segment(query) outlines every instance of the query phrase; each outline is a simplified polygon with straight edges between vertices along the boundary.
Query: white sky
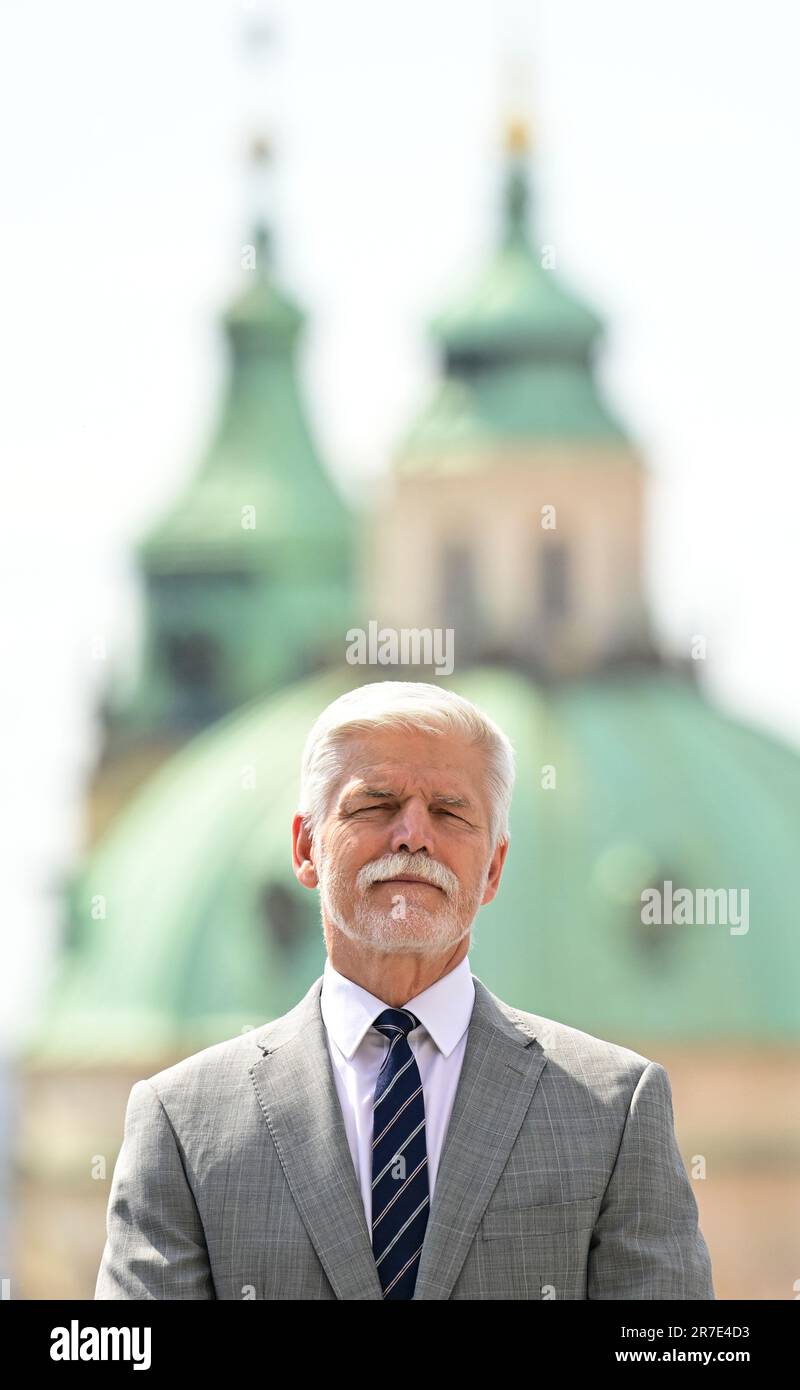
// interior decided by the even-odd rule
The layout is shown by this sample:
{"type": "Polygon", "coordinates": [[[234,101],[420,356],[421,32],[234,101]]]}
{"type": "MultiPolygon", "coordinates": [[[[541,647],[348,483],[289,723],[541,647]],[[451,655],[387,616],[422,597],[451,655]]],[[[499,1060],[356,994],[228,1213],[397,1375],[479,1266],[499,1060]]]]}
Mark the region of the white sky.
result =
{"type": "Polygon", "coordinates": [[[388,451],[425,395],[432,368],[422,336],[424,322],[482,261],[495,231],[498,133],[509,52],[529,52],[538,140],[537,239],[556,246],[560,274],[610,321],[602,381],[652,467],[648,578],[657,625],[668,645],[683,651],[696,631],[708,636],[707,687],[728,710],[800,742],[797,647],[798,366],[800,208],[796,177],[800,103],[797,8],[789,0],[747,5],[723,0],[543,0],[538,6],[491,0],[269,0],[139,0],[135,5],[96,0],[6,0],[0,15],[0,461],[0,612],[5,650],[0,711],[6,849],[0,1044],[23,1024],[45,981],[56,922],[51,892],[80,836],[79,793],[94,739],[91,696],[114,651],[132,649],[136,598],[125,550],[190,472],[215,414],[223,366],[214,319],[234,288],[250,210],[242,157],[257,112],[276,140],[277,251],[283,280],[311,313],[301,364],[313,425],[332,470],[350,492],[385,469],[388,451]],[[272,17],[277,38],[259,66],[244,55],[241,33],[249,15],[272,17]],[[107,644],[107,661],[92,656],[95,641],[107,644]]]}

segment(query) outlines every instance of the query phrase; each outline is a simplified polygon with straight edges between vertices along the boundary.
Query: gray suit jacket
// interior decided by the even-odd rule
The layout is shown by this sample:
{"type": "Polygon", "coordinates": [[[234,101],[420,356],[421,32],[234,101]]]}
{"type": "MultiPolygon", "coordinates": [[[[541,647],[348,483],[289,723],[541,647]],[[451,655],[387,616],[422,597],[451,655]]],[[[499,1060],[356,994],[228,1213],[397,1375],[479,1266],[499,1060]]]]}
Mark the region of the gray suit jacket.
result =
{"type": "MultiPolygon", "coordinates": [[[[459,1083],[440,1161],[414,1297],[418,1299],[714,1300],[709,1252],[698,1226],[698,1207],[675,1139],[670,1084],[664,1068],[633,1051],[503,1003],[474,975],[476,993],[459,1083]]],[[[109,1198],[106,1241],[96,1285],[95,1299],[379,1300],[382,1293],[332,1070],[319,1003],[322,975],[293,1009],[278,1019],[192,1056],[132,1086],[109,1198]]]]}

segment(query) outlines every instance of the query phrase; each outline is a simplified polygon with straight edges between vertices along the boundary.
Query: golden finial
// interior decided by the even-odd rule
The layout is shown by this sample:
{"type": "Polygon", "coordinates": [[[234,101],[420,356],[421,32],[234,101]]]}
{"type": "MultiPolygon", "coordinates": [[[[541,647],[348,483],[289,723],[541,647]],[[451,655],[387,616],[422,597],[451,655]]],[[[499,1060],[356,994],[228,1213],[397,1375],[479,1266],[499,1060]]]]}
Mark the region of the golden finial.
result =
{"type": "Polygon", "coordinates": [[[530,130],[528,121],[521,117],[512,117],[506,122],[504,142],[506,153],[517,155],[527,154],[531,146],[530,130]]]}

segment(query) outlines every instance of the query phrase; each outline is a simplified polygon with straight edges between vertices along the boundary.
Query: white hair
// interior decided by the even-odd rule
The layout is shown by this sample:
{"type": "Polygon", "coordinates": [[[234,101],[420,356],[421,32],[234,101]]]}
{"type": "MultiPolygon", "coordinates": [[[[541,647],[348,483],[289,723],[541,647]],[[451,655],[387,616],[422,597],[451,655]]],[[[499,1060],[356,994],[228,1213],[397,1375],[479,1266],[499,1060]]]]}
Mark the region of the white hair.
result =
{"type": "Polygon", "coordinates": [[[460,735],[485,750],[492,847],[510,839],[508,818],[515,773],[514,751],[510,740],[488,715],[468,699],[441,687],[419,682],[384,681],[367,684],[343,694],[325,708],[309,731],[302,758],[299,808],[313,836],[326,817],[333,789],[344,773],[347,738],[382,728],[416,732],[460,735]]]}

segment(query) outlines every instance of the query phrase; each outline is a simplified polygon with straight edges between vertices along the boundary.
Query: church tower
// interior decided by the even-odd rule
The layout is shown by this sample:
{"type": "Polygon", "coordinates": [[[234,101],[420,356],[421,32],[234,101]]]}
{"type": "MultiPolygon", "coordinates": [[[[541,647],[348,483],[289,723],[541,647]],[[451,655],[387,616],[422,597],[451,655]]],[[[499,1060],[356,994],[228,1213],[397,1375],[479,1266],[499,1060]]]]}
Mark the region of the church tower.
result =
{"type": "Polygon", "coordinates": [[[435,317],[429,327],[440,364],[440,382],[394,455],[391,481],[368,562],[379,622],[394,627],[453,628],[456,668],[487,658],[527,669],[537,678],[582,675],[622,661],[652,656],[642,589],[641,560],[642,462],[601,397],[594,378],[594,357],[603,324],[559,282],[553,247],[538,247],[529,227],[529,137],[525,122],[513,119],[506,127],[499,244],[478,279],[435,317]]]}
{"type": "MultiPolygon", "coordinates": [[[[350,614],[352,538],[349,513],[319,458],[298,384],[296,354],[306,315],[281,286],[275,269],[272,234],[264,215],[258,215],[251,244],[242,247],[242,288],[223,317],[230,365],[227,390],[213,438],[188,485],[136,549],[145,598],[145,632],[139,672],[132,691],[112,694],[104,711],[105,743],[89,797],[90,841],[95,839],[133,789],[188,738],[241,705],[325,666],[339,652],[350,614]]],[[[271,157],[266,142],[259,139],[253,149],[254,162],[260,167],[271,157]]]]}

